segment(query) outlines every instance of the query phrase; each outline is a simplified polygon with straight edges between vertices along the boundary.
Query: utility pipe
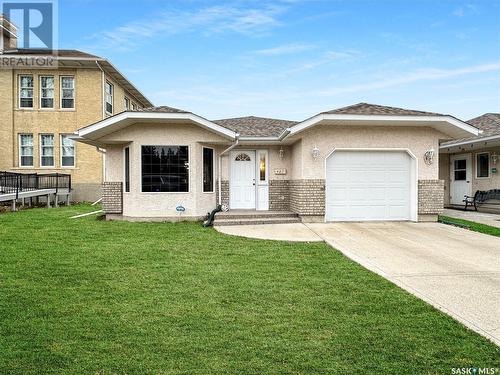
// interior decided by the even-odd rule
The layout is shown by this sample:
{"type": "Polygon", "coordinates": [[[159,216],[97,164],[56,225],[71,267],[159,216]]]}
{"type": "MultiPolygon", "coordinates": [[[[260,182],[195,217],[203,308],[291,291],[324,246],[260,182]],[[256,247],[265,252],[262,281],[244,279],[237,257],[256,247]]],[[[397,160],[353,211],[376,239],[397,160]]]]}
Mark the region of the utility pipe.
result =
{"type": "Polygon", "coordinates": [[[218,161],[218,204],[222,206],[222,195],[221,190],[222,186],[221,182],[222,174],[222,156],[234,148],[239,144],[239,134],[236,134],[236,138],[234,143],[226,149],[219,154],[218,161]]]}

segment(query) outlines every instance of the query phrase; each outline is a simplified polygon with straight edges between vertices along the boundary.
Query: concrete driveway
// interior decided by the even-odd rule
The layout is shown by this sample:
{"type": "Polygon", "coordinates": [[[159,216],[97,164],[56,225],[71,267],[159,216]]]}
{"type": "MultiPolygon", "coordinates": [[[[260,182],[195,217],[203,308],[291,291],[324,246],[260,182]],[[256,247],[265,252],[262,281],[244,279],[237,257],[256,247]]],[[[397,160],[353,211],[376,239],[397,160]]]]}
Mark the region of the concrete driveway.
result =
{"type": "Polygon", "coordinates": [[[334,224],[306,224],[310,229],[332,246],[363,266],[377,273],[457,319],[465,325],[500,345],[500,238],[438,223],[336,223],[334,224]]]}

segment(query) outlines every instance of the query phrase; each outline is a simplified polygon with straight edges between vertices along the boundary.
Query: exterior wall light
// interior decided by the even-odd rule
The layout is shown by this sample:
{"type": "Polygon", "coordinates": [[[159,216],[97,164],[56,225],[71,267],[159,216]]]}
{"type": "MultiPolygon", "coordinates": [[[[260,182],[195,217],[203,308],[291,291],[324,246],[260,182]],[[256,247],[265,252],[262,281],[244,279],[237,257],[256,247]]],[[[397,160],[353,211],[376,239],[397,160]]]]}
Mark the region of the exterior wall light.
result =
{"type": "Polygon", "coordinates": [[[284,151],[282,146],[281,145],[279,152],[279,158],[282,159],[284,158],[284,151]]]}
{"type": "Polygon", "coordinates": [[[429,165],[433,164],[435,156],[435,152],[434,149],[429,149],[431,150],[426,151],[424,155],[424,162],[428,165],[429,165]]]}
{"type": "Polygon", "coordinates": [[[312,150],[312,156],[315,160],[316,159],[320,156],[320,151],[316,145],[312,150]]]}
{"type": "Polygon", "coordinates": [[[498,161],[498,155],[494,152],[491,156],[491,158],[492,164],[496,166],[496,165],[498,161]]]}

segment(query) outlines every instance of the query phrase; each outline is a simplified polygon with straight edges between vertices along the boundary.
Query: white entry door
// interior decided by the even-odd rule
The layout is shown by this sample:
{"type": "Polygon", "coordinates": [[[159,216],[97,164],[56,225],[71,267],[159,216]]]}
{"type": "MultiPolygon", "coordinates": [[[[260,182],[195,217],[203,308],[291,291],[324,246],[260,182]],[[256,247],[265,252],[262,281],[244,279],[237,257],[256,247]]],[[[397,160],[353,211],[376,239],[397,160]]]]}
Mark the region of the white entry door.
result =
{"type": "Polygon", "coordinates": [[[460,205],[464,204],[463,200],[465,195],[471,195],[471,179],[472,175],[471,154],[463,154],[461,155],[454,155],[450,157],[450,203],[453,204],[460,205]]]}
{"type": "Polygon", "coordinates": [[[415,175],[416,171],[415,164],[409,154],[403,151],[381,151],[337,150],[326,160],[326,221],[353,221],[394,220],[402,221],[415,219],[416,201],[414,193],[415,175]]]}
{"type": "Polygon", "coordinates": [[[255,174],[256,168],[255,155],[255,151],[233,151],[230,155],[231,159],[230,182],[229,180],[230,190],[230,209],[256,209],[256,187],[255,174]]]}

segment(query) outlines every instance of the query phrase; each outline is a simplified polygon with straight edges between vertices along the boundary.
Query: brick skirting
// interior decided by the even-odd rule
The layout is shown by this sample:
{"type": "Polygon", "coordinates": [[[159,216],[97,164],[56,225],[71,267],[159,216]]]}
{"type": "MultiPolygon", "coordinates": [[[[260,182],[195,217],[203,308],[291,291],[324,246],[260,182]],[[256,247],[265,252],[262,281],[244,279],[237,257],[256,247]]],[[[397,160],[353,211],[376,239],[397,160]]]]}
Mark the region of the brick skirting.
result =
{"type": "Polygon", "coordinates": [[[325,180],[321,179],[305,179],[301,180],[290,180],[289,184],[290,194],[290,210],[302,216],[324,216],[325,212],[325,180]]]}
{"type": "Polygon", "coordinates": [[[418,180],[418,214],[421,215],[430,215],[428,214],[437,215],[442,214],[444,206],[444,180],[418,180]]]}
{"type": "MultiPolygon", "coordinates": [[[[221,195],[222,205],[226,205],[229,206],[229,181],[225,180],[222,180],[221,183],[221,195]]],[[[216,197],[218,203],[218,194],[219,186],[217,181],[216,188],[216,197]]]]}
{"type": "Polygon", "coordinates": [[[107,214],[121,214],[123,211],[123,203],[122,182],[104,182],[102,186],[102,203],[103,211],[107,214]]]}
{"type": "Polygon", "coordinates": [[[270,180],[269,185],[269,211],[286,211],[290,210],[290,180],[270,180]]]}

